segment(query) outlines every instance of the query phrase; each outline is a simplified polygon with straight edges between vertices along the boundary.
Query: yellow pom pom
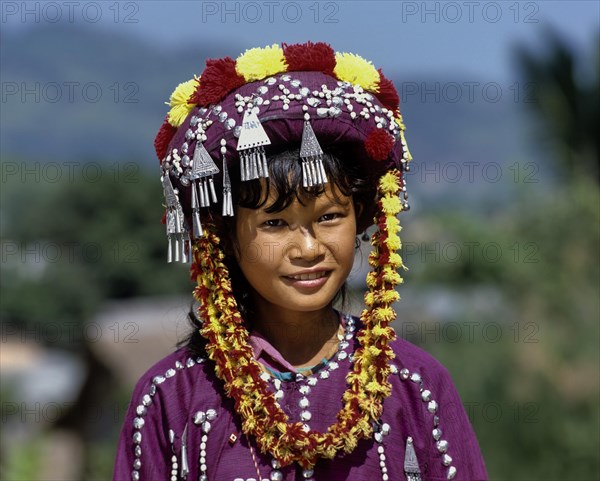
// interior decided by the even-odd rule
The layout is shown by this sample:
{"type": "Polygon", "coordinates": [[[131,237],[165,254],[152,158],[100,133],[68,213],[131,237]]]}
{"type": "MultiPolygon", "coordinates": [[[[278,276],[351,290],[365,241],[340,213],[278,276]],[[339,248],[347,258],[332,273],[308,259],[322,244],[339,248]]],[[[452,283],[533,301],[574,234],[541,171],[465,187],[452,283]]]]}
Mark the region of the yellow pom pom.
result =
{"type": "MultiPolygon", "coordinates": [[[[359,379],[361,384],[366,384],[368,377],[367,373],[363,370],[358,375],[359,379]]],[[[378,348],[373,347],[373,349],[377,349],[378,348]]],[[[378,351],[380,350],[376,350],[378,351]]]]}
{"type": "Polygon", "coordinates": [[[379,264],[379,253],[376,246],[374,248],[369,255],[368,262],[371,267],[377,267],[379,264]]]}
{"type": "Polygon", "coordinates": [[[236,69],[237,73],[243,76],[245,80],[249,82],[263,79],[267,77],[287,70],[287,66],[282,48],[276,44],[262,48],[255,48],[247,50],[236,59],[236,69]]]}
{"type": "Polygon", "coordinates": [[[339,80],[346,81],[351,83],[360,85],[364,89],[370,91],[376,91],[380,80],[379,72],[375,68],[372,63],[357,55],[349,53],[342,53],[336,52],[336,66],[333,72],[339,80]]]}
{"type": "Polygon", "coordinates": [[[179,127],[192,110],[194,106],[193,104],[188,104],[188,100],[195,91],[198,85],[198,79],[195,78],[178,85],[171,95],[168,104],[171,108],[168,114],[168,123],[174,127],[179,127]]]}
{"type": "Polygon", "coordinates": [[[400,225],[399,220],[394,216],[387,216],[385,222],[386,228],[388,232],[394,234],[400,231],[400,225]]]}
{"type": "Polygon", "coordinates": [[[387,193],[394,194],[400,190],[400,187],[397,176],[392,173],[386,173],[380,180],[380,188],[383,193],[387,193]]]}
{"type": "Polygon", "coordinates": [[[388,340],[388,341],[395,338],[395,332],[392,328],[388,326],[384,328],[380,326],[374,326],[373,329],[373,333],[376,338],[380,338],[388,340]]]}
{"type": "Polygon", "coordinates": [[[399,274],[395,271],[392,271],[391,268],[388,272],[388,270],[384,270],[384,275],[382,276],[385,282],[388,282],[395,285],[401,282],[401,278],[399,274]]]}
{"type": "Polygon", "coordinates": [[[373,306],[375,299],[374,294],[371,292],[367,292],[365,295],[365,304],[368,308],[369,307],[373,306]]]}
{"type": "Polygon", "coordinates": [[[345,452],[349,453],[353,451],[357,447],[358,441],[356,437],[354,436],[347,436],[343,438],[344,444],[344,448],[345,452]]]}
{"type": "Polygon", "coordinates": [[[379,393],[383,393],[386,391],[386,387],[374,381],[368,383],[366,387],[366,391],[367,391],[374,394],[379,393]]]}
{"type": "Polygon", "coordinates": [[[401,205],[400,200],[397,196],[391,197],[387,197],[381,198],[383,212],[388,215],[395,215],[401,211],[401,205]]]}
{"type": "Polygon", "coordinates": [[[382,294],[381,298],[383,302],[390,304],[395,302],[399,300],[400,296],[398,292],[394,290],[389,290],[391,291],[386,291],[382,294]]]}
{"type": "Polygon", "coordinates": [[[324,457],[331,459],[335,456],[336,452],[336,446],[334,445],[326,445],[326,447],[324,451],[324,457]]]}
{"type": "Polygon", "coordinates": [[[369,346],[366,350],[370,356],[371,356],[374,358],[378,356],[381,351],[380,349],[375,346],[369,346]]]}
{"type": "MultiPolygon", "coordinates": [[[[374,318],[379,322],[390,322],[395,319],[395,314],[394,310],[390,307],[384,308],[378,308],[374,310],[374,318]]],[[[373,334],[377,336],[381,335],[381,332],[377,332],[374,329],[373,334]]]]}
{"type": "Polygon", "coordinates": [[[371,288],[375,288],[377,284],[376,278],[377,280],[377,275],[373,272],[369,272],[367,275],[366,282],[368,287],[371,288]]]}
{"type": "Polygon", "coordinates": [[[394,268],[399,268],[402,264],[402,260],[400,255],[394,252],[395,253],[390,254],[390,256],[388,264],[389,265],[394,268]]]}
{"type": "Polygon", "coordinates": [[[386,239],[385,243],[387,246],[390,252],[394,252],[398,251],[401,247],[401,243],[400,239],[397,235],[393,234],[395,235],[391,235],[386,239]]]}

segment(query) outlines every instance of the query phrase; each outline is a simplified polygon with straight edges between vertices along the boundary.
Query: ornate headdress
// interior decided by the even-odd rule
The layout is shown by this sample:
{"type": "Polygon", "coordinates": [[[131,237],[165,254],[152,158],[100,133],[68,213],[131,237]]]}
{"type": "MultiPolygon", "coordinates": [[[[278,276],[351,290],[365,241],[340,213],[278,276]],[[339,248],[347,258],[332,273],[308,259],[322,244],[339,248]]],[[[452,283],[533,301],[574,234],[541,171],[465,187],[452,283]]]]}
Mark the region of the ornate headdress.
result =
{"type": "Polygon", "coordinates": [[[282,465],[297,461],[308,470],[321,457],[331,459],[339,451],[352,452],[358,440],[373,435],[372,423],[381,415],[383,399],[390,395],[389,360],[394,356],[388,343],[396,336],[389,324],[395,317],[392,304],[400,298],[394,287],[403,281],[396,269],[405,267],[397,252],[400,248],[398,212],[408,209],[403,172],[407,171],[411,157],[406,145],[398,95],[392,83],[369,62],[354,54],[335,53],[327,43],[309,43],[298,45],[276,45],[248,50],[236,59],[208,60],[202,75],[178,86],[169,100],[171,108],[155,140],[156,151],[161,163],[166,209],[165,219],[169,244],[168,261],[192,261],[191,274],[198,284],[194,294],[200,302],[199,313],[204,322],[201,334],[208,340],[207,353],[215,363],[217,376],[224,381],[227,394],[234,399],[245,433],[254,436],[262,452],[271,452],[282,465]],[[374,222],[378,228],[370,237],[374,248],[369,258],[372,270],[367,277],[366,308],[361,317],[364,326],[358,334],[359,346],[354,355],[354,366],[347,378],[349,387],[344,396],[344,407],[338,414],[338,420],[325,434],[308,430],[300,423],[290,423],[260,375],[259,366],[248,343],[248,334],[234,298],[221,244],[212,222],[203,222],[204,217],[233,216],[236,192],[232,192],[230,171],[239,172],[241,182],[270,176],[265,146],[300,144],[300,159],[304,187],[319,186],[329,181],[323,163],[323,149],[341,144],[352,150],[352,157],[377,179],[378,200],[374,222]]]}

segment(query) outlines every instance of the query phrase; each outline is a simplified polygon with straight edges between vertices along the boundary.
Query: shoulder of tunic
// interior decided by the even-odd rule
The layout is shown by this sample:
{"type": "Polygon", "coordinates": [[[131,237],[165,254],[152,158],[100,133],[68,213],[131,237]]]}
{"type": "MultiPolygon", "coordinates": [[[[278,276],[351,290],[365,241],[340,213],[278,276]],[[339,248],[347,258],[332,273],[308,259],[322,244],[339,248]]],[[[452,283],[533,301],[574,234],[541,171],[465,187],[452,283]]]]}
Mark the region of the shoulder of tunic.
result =
{"type": "Polygon", "coordinates": [[[411,372],[417,372],[426,373],[430,376],[435,378],[442,377],[450,377],[448,369],[438,360],[434,356],[423,349],[402,338],[398,337],[389,344],[395,355],[394,363],[400,368],[406,368],[411,372]]]}
{"type": "Polygon", "coordinates": [[[135,385],[132,398],[134,403],[148,393],[154,396],[153,392],[160,396],[165,403],[182,405],[182,403],[189,403],[192,395],[211,396],[216,396],[218,386],[212,365],[207,359],[191,355],[187,347],[181,347],[154,364],[139,378],[135,385]]]}
{"type": "Polygon", "coordinates": [[[463,407],[463,403],[447,368],[434,357],[423,349],[402,338],[398,338],[390,344],[395,355],[392,363],[397,369],[395,387],[403,386],[403,391],[408,394],[404,408],[410,407],[410,414],[418,417],[420,426],[429,426],[422,430],[414,428],[415,444],[420,457],[425,463],[424,469],[427,473],[427,478],[435,481],[448,479],[478,481],[488,480],[483,458],[480,451],[474,431],[463,407]]]}
{"type": "MultiPolygon", "coordinates": [[[[137,384],[146,384],[153,381],[157,376],[164,376],[168,373],[170,369],[174,369],[183,372],[187,371],[196,365],[205,363],[206,359],[191,355],[187,347],[183,346],[163,358],[150,367],[139,379],[137,384]]],[[[168,375],[165,377],[174,377],[168,375]]]]}
{"type": "MultiPolygon", "coordinates": [[[[395,444],[405,445],[407,436],[413,437],[413,444],[424,478],[433,481],[452,479],[456,481],[480,481],[487,480],[485,465],[474,433],[448,369],[432,355],[420,347],[398,336],[390,345],[394,355],[390,364],[394,368],[390,377],[393,393],[385,402],[388,417],[395,431],[402,433],[400,439],[394,435],[395,444]]],[[[358,327],[361,321],[356,319],[358,327]]],[[[404,459],[404,450],[401,455],[404,459]]]]}

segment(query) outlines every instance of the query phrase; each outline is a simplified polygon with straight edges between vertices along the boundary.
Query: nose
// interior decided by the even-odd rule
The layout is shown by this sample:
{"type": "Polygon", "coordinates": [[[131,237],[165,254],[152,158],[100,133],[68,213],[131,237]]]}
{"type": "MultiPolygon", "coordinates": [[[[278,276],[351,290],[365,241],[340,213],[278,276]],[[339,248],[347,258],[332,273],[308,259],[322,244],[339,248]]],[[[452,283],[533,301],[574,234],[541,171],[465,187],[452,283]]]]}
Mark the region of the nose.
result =
{"type": "Polygon", "coordinates": [[[312,229],[308,229],[304,227],[299,227],[295,229],[295,233],[288,246],[288,255],[291,260],[298,260],[312,262],[321,261],[325,254],[325,248],[322,242],[321,243],[312,229]]]}

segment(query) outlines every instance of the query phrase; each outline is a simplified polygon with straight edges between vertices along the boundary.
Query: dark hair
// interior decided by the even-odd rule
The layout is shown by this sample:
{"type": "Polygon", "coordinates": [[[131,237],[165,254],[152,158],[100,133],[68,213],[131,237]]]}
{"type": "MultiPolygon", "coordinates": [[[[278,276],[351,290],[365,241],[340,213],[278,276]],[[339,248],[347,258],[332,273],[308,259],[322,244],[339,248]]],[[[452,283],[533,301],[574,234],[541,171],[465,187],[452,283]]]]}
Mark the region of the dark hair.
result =
{"type": "MultiPolygon", "coordinates": [[[[324,193],[324,186],[304,187],[302,180],[302,170],[298,146],[286,147],[278,149],[268,148],[269,180],[266,184],[257,179],[243,182],[240,181],[239,165],[230,168],[234,206],[255,209],[264,208],[272,188],[277,195],[274,202],[266,207],[267,212],[279,212],[291,205],[296,199],[300,202],[307,197],[316,197],[324,193]]],[[[323,156],[323,163],[328,180],[337,187],[343,195],[351,196],[353,200],[358,231],[366,229],[371,223],[376,203],[376,183],[369,173],[357,162],[352,162],[351,153],[338,149],[328,149],[323,156]]],[[[243,275],[234,254],[235,219],[230,217],[222,217],[213,214],[213,218],[226,255],[225,263],[229,271],[234,295],[243,318],[248,321],[252,315],[252,289],[243,275]]],[[[203,324],[196,314],[195,303],[192,303],[188,316],[193,332],[180,342],[179,346],[186,345],[193,355],[204,356],[206,340],[197,332],[203,324]]],[[[344,306],[346,298],[346,287],[345,282],[334,300],[344,306]]]]}

